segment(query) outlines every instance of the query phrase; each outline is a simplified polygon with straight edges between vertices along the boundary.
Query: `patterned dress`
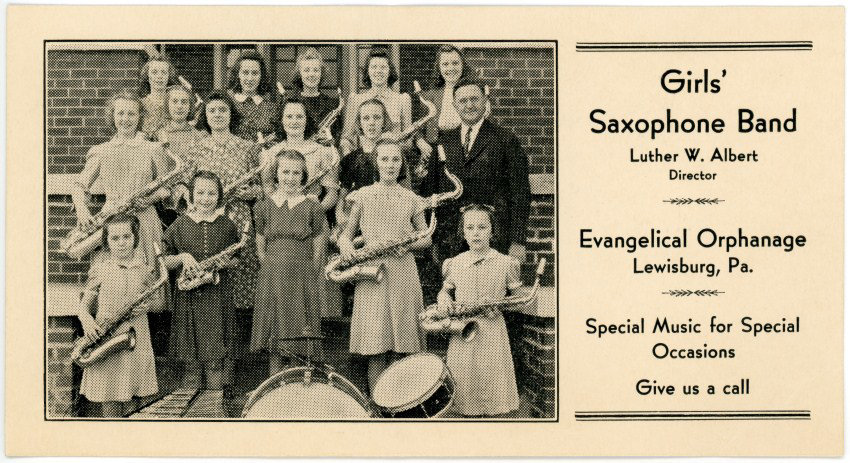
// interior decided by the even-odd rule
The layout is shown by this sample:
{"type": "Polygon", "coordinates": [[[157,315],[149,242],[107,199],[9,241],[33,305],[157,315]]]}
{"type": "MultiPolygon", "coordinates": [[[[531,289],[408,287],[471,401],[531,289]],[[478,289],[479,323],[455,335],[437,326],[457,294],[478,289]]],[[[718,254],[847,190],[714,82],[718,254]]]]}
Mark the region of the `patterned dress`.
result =
{"type": "MultiPolygon", "coordinates": [[[[233,320],[232,284],[228,269],[219,272],[220,280],[218,284],[207,284],[188,291],[175,290],[170,347],[172,356],[185,361],[211,362],[220,360],[226,357],[231,347],[233,328],[227,325],[233,320]]],[[[188,252],[199,262],[221,252],[239,239],[236,227],[232,221],[222,214],[210,220],[197,221],[190,216],[183,214],[166,231],[164,237],[164,254],[173,255],[188,252]]]]}
{"type": "MultiPolygon", "coordinates": [[[[223,142],[211,136],[199,140],[189,151],[188,158],[197,163],[198,169],[208,170],[218,175],[225,187],[234,182],[250,170],[258,166],[257,145],[230,134],[223,142]]],[[[256,275],[259,267],[253,238],[251,239],[241,255],[239,266],[232,271],[234,283],[234,307],[238,309],[247,309],[253,306],[256,275]]],[[[227,215],[234,222],[241,233],[246,224],[252,224],[252,215],[248,200],[233,200],[227,206],[227,215]]],[[[252,190],[256,198],[261,195],[261,188],[254,183],[252,190]]]]}
{"type": "MultiPolygon", "coordinates": [[[[350,351],[364,355],[373,355],[391,351],[401,353],[411,353],[421,351],[417,317],[423,306],[422,290],[413,254],[409,252],[401,256],[391,255],[374,259],[369,264],[385,265],[385,276],[381,282],[359,281],[356,285],[351,323],[350,351]]],[[[397,184],[391,187],[381,184],[373,184],[351,193],[349,197],[353,202],[363,205],[359,226],[367,246],[389,241],[395,241],[414,232],[413,219],[424,210],[424,200],[411,191],[397,184]]]]}
{"type": "MultiPolygon", "coordinates": [[[[134,138],[124,139],[116,137],[106,142],[92,147],[87,154],[86,163],[76,183],[88,192],[97,180],[106,196],[105,208],[126,199],[156,178],[168,173],[168,160],[161,144],[146,140],[143,133],[137,133],[134,138]]],[[[155,208],[151,206],[141,211],[138,215],[140,222],[140,240],[139,247],[142,251],[145,263],[154,264],[155,255],[153,245],[161,242],[162,226],[156,213],[155,208]]],[[[96,256],[94,260],[103,258],[96,256]]]]}
{"type": "Polygon", "coordinates": [[[320,355],[318,342],[297,339],[306,335],[321,335],[320,288],[320,278],[313,261],[313,239],[328,230],[320,203],[309,197],[301,196],[288,199],[278,206],[272,198],[267,198],[257,204],[255,209],[256,231],[266,239],[266,257],[259,276],[251,339],[251,351],[268,349],[286,354],[292,353],[304,356],[309,352],[314,357],[320,355]]]}
{"type": "MultiPolygon", "coordinates": [[[[146,314],[140,314],[123,323],[117,328],[116,333],[123,333],[132,328],[136,334],[136,345],[134,349],[117,352],[84,369],[79,392],[92,402],[128,401],[135,397],[144,397],[158,393],[158,387],[155,362],[146,314]]],[[[118,262],[110,256],[90,267],[86,291],[92,293],[97,293],[97,308],[95,319],[98,324],[114,319],[120,312],[122,307],[133,300],[156,280],[153,266],[144,264],[141,254],[137,253],[130,262],[118,262]]],[[[162,292],[158,291],[151,296],[147,303],[153,305],[161,305],[163,297],[162,292]]]]}
{"type": "Polygon", "coordinates": [[[271,134],[280,120],[280,111],[279,104],[269,95],[256,95],[249,97],[243,94],[229,91],[229,93],[233,99],[238,112],[241,116],[241,120],[235,134],[243,139],[253,141],[257,141],[257,132],[261,132],[265,136],[271,134]]]}
{"type": "MultiPolygon", "coordinates": [[[[479,327],[478,335],[467,343],[456,335],[450,339],[447,355],[447,364],[455,380],[455,407],[462,415],[494,415],[506,413],[518,408],[518,396],[511,348],[503,315],[500,311],[494,315],[476,317],[479,327]]],[[[453,258],[446,259],[443,265],[444,287],[454,289],[456,302],[470,304],[503,299],[509,290],[515,290],[522,286],[519,260],[490,249],[485,255],[480,256],[467,251],[453,258]]]]}

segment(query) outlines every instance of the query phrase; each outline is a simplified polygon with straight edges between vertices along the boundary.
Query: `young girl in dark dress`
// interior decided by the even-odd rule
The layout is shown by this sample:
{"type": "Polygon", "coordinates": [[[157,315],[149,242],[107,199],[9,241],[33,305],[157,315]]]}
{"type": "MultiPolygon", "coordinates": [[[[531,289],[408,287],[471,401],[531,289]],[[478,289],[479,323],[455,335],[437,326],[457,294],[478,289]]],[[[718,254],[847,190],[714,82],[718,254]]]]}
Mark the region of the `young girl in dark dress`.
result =
{"type": "Polygon", "coordinates": [[[284,150],[278,154],[270,167],[275,174],[269,174],[276,184],[275,190],[255,206],[257,254],[261,263],[257,286],[251,341],[251,351],[267,350],[269,354],[269,375],[275,374],[285,366],[284,360],[294,355],[320,357],[320,344],[313,339],[320,335],[321,308],[319,272],[323,269],[327,244],[327,225],[321,205],[311,196],[305,196],[302,189],[308,177],[304,156],[295,150],[284,150]]]}
{"type": "MultiPolygon", "coordinates": [[[[183,381],[183,387],[198,388],[202,386],[201,375],[206,376],[206,389],[222,390],[222,361],[228,354],[232,341],[228,324],[233,318],[233,300],[231,279],[227,271],[221,271],[219,284],[208,284],[186,291],[176,289],[174,313],[172,321],[170,346],[172,355],[186,363],[186,374],[183,381]]],[[[210,171],[200,171],[193,176],[190,186],[190,199],[194,207],[191,211],[181,216],[166,230],[164,238],[167,267],[197,270],[199,262],[217,254],[239,240],[235,224],[223,213],[221,180],[210,171]]],[[[236,266],[236,258],[230,258],[230,267],[236,266]]]]}

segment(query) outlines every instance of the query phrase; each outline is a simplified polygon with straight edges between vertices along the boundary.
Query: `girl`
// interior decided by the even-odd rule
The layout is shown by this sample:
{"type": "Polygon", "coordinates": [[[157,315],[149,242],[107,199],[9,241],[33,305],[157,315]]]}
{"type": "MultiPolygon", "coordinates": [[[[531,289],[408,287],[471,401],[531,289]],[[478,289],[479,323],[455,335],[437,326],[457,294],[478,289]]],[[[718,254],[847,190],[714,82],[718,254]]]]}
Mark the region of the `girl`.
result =
{"type": "MultiPolygon", "coordinates": [[[[258,166],[258,146],[233,134],[240,122],[240,117],[231,99],[225,92],[215,91],[209,95],[203,108],[198,123],[198,128],[210,134],[197,142],[189,151],[188,157],[196,163],[199,169],[208,170],[216,174],[225,186],[234,182],[248,172],[258,166]]],[[[243,249],[237,267],[231,270],[233,306],[236,310],[237,320],[229,325],[236,331],[231,335],[235,338],[232,354],[225,359],[224,372],[225,396],[229,398],[235,358],[242,358],[246,352],[249,333],[250,311],[253,306],[256,276],[259,266],[253,247],[253,242],[249,239],[249,244],[243,249]]],[[[240,231],[248,224],[252,223],[251,209],[248,203],[262,196],[262,189],[256,181],[240,187],[235,194],[235,198],[226,204],[226,213],[240,231]]]]}
{"type": "MultiPolygon", "coordinates": [[[[386,51],[382,49],[373,50],[367,59],[363,72],[363,81],[367,88],[365,91],[351,95],[347,103],[343,129],[340,143],[341,153],[345,155],[358,147],[360,142],[357,130],[357,112],[362,103],[371,99],[378,99],[384,104],[388,113],[391,131],[402,132],[410,126],[412,122],[410,95],[403,93],[399,93],[390,87],[399,79],[395,69],[386,51]]],[[[422,140],[417,140],[417,145],[421,151],[426,150],[430,153],[430,147],[422,140]]]]}
{"type": "MultiPolygon", "coordinates": [[[[222,361],[226,356],[231,340],[229,335],[232,330],[227,326],[233,318],[233,303],[229,271],[221,271],[219,284],[207,284],[192,290],[175,292],[174,314],[172,319],[170,348],[173,356],[186,362],[187,371],[182,387],[201,388],[201,374],[206,377],[206,389],[222,390],[222,361]]],[[[190,184],[190,199],[193,210],[181,216],[166,230],[164,238],[164,251],[168,256],[165,261],[167,268],[173,269],[181,266],[192,271],[198,271],[198,262],[217,254],[239,240],[235,224],[221,212],[222,190],[221,180],[213,173],[208,171],[199,171],[193,177],[190,184]]],[[[231,258],[230,267],[236,266],[236,260],[231,258]]]]}
{"type": "Polygon", "coordinates": [[[294,354],[314,357],[321,356],[321,344],[310,338],[320,336],[320,315],[319,274],[325,262],[327,226],[322,208],[316,200],[301,191],[308,178],[307,167],[303,155],[294,150],[283,150],[270,167],[276,190],[255,206],[255,221],[257,229],[257,253],[261,261],[251,339],[251,351],[269,350],[269,374],[273,375],[285,366],[284,358],[294,354]]]}
{"type": "MultiPolygon", "coordinates": [[[[179,157],[185,162],[192,161],[188,158],[190,148],[201,139],[208,135],[207,133],[196,129],[189,122],[195,118],[194,96],[190,91],[181,85],[171,85],[166,91],[165,110],[167,114],[166,124],[155,133],[157,141],[167,143],[169,149],[174,155],[179,157]]],[[[174,202],[168,206],[175,210],[181,210],[189,201],[190,192],[185,183],[181,183],[176,186],[172,198],[174,202]]],[[[163,220],[166,226],[170,225],[176,217],[171,217],[170,220],[163,220]]]]}
{"type": "MultiPolygon", "coordinates": [[[[447,364],[455,380],[455,409],[465,416],[496,415],[507,413],[518,408],[518,395],[510,344],[503,315],[499,310],[488,315],[477,317],[479,332],[470,342],[466,342],[456,335],[450,339],[447,355],[447,364]]],[[[522,286],[520,278],[520,262],[515,258],[500,253],[490,247],[490,240],[493,234],[492,207],[473,204],[463,208],[461,221],[462,233],[470,249],[454,257],[445,260],[443,265],[444,285],[437,298],[440,307],[450,308],[454,302],[468,304],[499,300],[522,286]]]]}
{"type": "MultiPolygon", "coordinates": [[[[107,101],[106,114],[116,132],[112,139],[106,142],[92,147],[87,154],[86,163],[72,190],[72,198],[79,222],[88,222],[93,218],[88,206],[89,190],[97,180],[107,196],[104,206],[107,211],[115,205],[122,202],[151,181],[169,172],[167,157],[161,144],[148,141],[139,130],[144,113],[144,109],[138,96],[128,91],[121,91],[107,101]]],[[[145,263],[153,265],[155,257],[153,245],[161,242],[162,228],[154,207],[150,206],[138,212],[140,222],[139,237],[142,258],[145,263]]],[[[161,188],[153,194],[151,200],[156,202],[170,197],[171,193],[167,188],[161,188]]]]}
{"type": "MultiPolygon", "coordinates": [[[[297,72],[292,83],[299,95],[299,99],[303,102],[310,117],[317,123],[321,122],[325,116],[339,106],[339,99],[331,97],[323,93],[319,89],[324,76],[323,60],[318,50],[312,47],[308,47],[301,52],[296,61],[297,72]]],[[[341,117],[330,127],[334,140],[338,140],[341,129],[341,117]]]]}
{"type": "Polygon", "coordinates": [[[235,103],[236,108],[240,116],[240,121],[234,134],[246,140],[256,140],[257,133],[261,132],[264,136],[272,133],[279,114],[278,104],[272,96],[272,88],[265,62],[260,54],[255,51],[249,51],[242,54],[234,65],[231,72],[229,93],[235,103]]]}
{"type": "MultiPolygon", "coordinates": [[[[380,100],[372,99],[361,104],[357,114],[361,146],[344,157],[340,164],[340,187],[339,200],[336,207],[336,220],[341,230],[345,226],[351,205],[347,198],[350,193],[361,188],[375,183],[379,176],[375,158],[374,148],[380,137],[388,130],[389,120],[385,106],[380,100]]],[[[402,159],[403,167],[399,177],[399,183],[406,188],[410,189],[410,177],[406,163],[406,159],[402,159]]],[[[334,241],[337,236],[333,236],[334,241]]]]}
{"type": "Polygon", "coordinates": [[[176,70],[169,60],[163,55],[158,54],[150,58],[140,71],[140,78],[141,94],[145,95],[142,99],[145,112],[141,130],[151,139],[159,129],[165,125],[168,113],[165,108],[166,90],[168,86],[177,84],[176,70]]]}
{"type": "MultiPolygon", "coordinates": [[[[385,276],[381,282],[363,281],[356,282],[350,340],[350,352],[369,356],[367,375],[370,389],[374,389],[375,382],[391,360],[392,353],[411,353],[420,351],[417,316],[422,308],[422,289],[413,255],[405,248],[396,253],[377,258],[370,262],[377,265],[383,263],[385,267],[385,276]]],[[[424,200],[411,191],[397,184],[402,167],[402,154],[398,144],[390,141],[379,141],[375,149],[380,181],[351,193],[349,197],[353,204],[350,217],[338,243],[343,256],[350,257],[354,251],[352,240],[356,231],[360,229],[367,247],[390,241],[396,241],[416,231],[425,229],[424,200]]],[[[411,244],[408,249],[424,249],[432,244],[429,236],[411,244]]]]}
{"type": "Polygon", "coordinates": [[[454,86],[460,78],[471,76],[474,73],[457,47],[450,45],[442,45],[438,51],[434,67],[432,89],[424,91],[422,97],[435,104],[438,109],[438,116],[430,120],[424,127],[424,135],[426,142],[436,145],[439,131],[447,131],[458,127],[462,123],[454,105],[454,86]]]}
{"type": "MultiPolygon", "coordinates": [[[[102,244],[106,257],[90,267],[88,281],[77,313],[86,336],[93,340],[102,334],[102,325],[105,321],[114,319],[125,305],[134,300],[155,281],[154,266],[145,264],[142,250],[137,248],[140,243],[140,220],[132,215],[119,214],[109,218],[103,227],[102,244]],[[97,308],[94,317],[88,308],[96,303],[97,308]]],[[[89,401],[101,403],[102,417],[120,417],[134,397],[145,397],[158,393],[158,388],[154,355],[151,344],[148,324],[145,312],[163,304],[164,299],[162,291],[157,291],[133,310],[134,317],[124,322],[117,328],[116,333],[122,333],[134,328],[136,335],[135,349],[117,352],[84,369],[80,391],[89,401]]]]}
{"type": "MultiPolygon", "coordinates": [[[[335,159],[339,157],[336,148],[324,146],[312,141],[307,140],[316,129],[315,124],[302,101],[297,99],[288,99],[284,104],[280,123],[277,127],[277,137],[283,140],[270,148],[262,154],[264,165],[274,161],[278,154],[285,150],[294,150],[300,152],[304,157],[306,162],[309,181],[331,168],[322,179],[312,185],[305,193],[321,199],[321,204],[324,211],[332,210],[336,204],[338,196],[339,182],[338,178],[339,166],[332,166],[335,159]]],[[[274,182],[268,177],[263,180],[267,190],[274,187],[274,182]]],[[[265,172],[275,174],[270,169],[265,172]]]]}

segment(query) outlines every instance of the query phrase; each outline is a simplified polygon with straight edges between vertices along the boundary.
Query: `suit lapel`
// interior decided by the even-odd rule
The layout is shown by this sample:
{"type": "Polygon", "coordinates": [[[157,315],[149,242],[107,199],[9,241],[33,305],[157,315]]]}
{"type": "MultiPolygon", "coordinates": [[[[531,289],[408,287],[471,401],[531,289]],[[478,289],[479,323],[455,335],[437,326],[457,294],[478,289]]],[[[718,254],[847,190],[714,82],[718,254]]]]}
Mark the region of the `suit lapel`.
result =
{"type": "Polygon", "coordinates": [[[485,119],[482,124],[470,149],[470,154],[466,157],[465,164],[467,165],[478,157],[485,149],[489,144],[492,137],[489,120],[485,119]]]}

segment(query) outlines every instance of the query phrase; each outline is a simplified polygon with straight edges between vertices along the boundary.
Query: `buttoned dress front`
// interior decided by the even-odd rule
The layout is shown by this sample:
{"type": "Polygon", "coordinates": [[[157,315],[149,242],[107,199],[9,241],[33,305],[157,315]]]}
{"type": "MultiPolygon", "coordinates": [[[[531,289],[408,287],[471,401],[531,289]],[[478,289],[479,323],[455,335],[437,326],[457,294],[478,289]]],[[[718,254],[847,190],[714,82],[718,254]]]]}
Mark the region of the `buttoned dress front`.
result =
{"type": "MultiPolygon", "coordinates": [[[[233,319],[232,281],[229,269],[219,270],[220,281],[216,284],[209,283],[187,291],[175,289],[170,347],[172,356],[185,361],[213,362],[225,358],[231,350],[233,340],[231,335],[233,328],[229,326],[233,319]]],[[[195,219],[191,215],[183,214],[166,231],[164,237],[164,252],[170,256],[188,252],[198,263],[214,256],[238,241],[239,237],[234,223],[222,213],[211,219],[195,219]]]]}

